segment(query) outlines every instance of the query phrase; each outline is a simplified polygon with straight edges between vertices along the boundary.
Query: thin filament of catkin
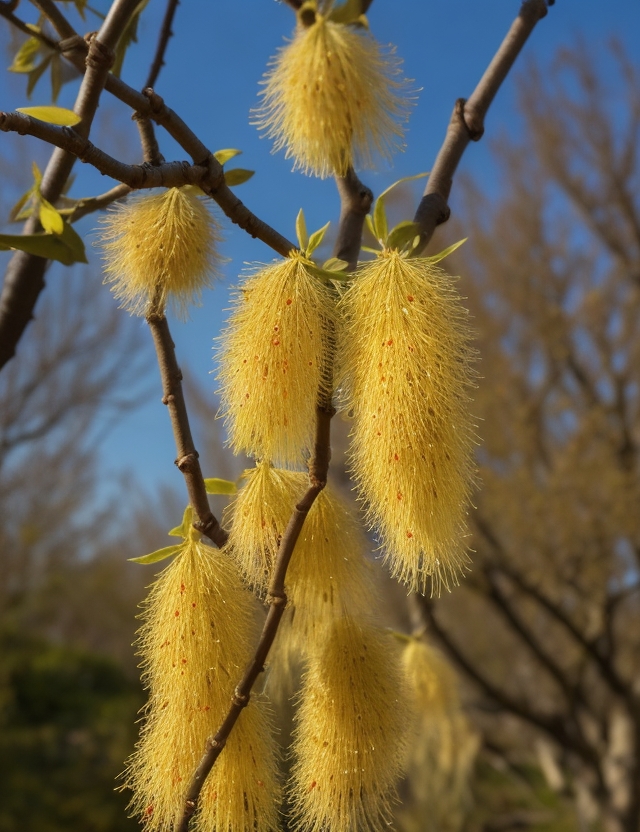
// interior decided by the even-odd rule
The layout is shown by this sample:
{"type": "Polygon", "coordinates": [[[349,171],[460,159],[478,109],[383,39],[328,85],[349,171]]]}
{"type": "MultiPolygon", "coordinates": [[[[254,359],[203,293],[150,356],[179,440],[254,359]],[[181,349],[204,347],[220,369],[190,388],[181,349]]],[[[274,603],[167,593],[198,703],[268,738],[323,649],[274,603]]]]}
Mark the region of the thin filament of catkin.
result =
{"type": "Polygon", "coordinates": [[[103,217],[100,239],[105,261],[105,282],[111,284],[114,295],[129,312],[138,315],[146,315],[153,311],[163,313],[167,302],[171,300],[180,317],[186,317],[189,305],[199,303],[202,291],[210,286],[217,275],[220,259],[217,249],[220,239],[219,226],[202,199],[187,188],[171,188],[159,194],[144,193],[118,205],[103,217]]]}
{"type": "Polygon", "coordinates": [[[399,61],[392,50],[384,51],[368,32],[362,28],[336,23],[318,13],[312,26],[298,28],[292,41],[280,49],[265,77],[262,103],[255,122],[267,137],[275,139],[274,151],[286,148],[286,158],[294,158],[294,168],[318,176],[345,175],[351,165],[372,167],[376,155],[387,159],[402,146],[403,122],[407,120],[409,103],[399,61]]]}
{"type": "Polygon", "coordinates": [[[393,574],[417,591],[424,592],[430,575],[435,590],[456,580],[467,559],[465,551],[466,515],[474,473],[473,459],[474,431],[468,408],[474,353],[470,346],[466,311],[462,306],[451,278],[424,258],[409,259],[394,250],[385,250],[377,259],[362,266],[341,304],[345,320],[341,341],[341,380],[345,406],[354,412],[350,453],[352,470],[370,523],[378,532],[393,574]]]}
{"type": "MultiPolygon", "coordinates": [[[[205,740],[216,731],[227,712],[235,684],[250,657],[255,636],[255,606],[250,594],[243,588],[235,566],[220,553],[190,540],[152,586],[146,605],[139,640],[144,680],[150,692],[139,744],[128,763],[124,776],[125,786],[133,790],[131,808],[150,832],[168,832],[183,812],[185,791],[205,748],[205,740]]],[[[258,699],[248,707],[230,737],[224,752],[204,786],[194,822],[197,830],[269,832],[278,828],[277,810],[279,791],[275,776],[273,744],[265,702],[258,699]]]]}
{"type": "Polygon", "coordinates": [[[227,328],[221,337],[219,378],[222,414],[225,418],[230,444],[236,454],[241,452],[285,466],[301,466],[310,453],[314,436],[317,397],[329,395],[331,383],[326,374],[325,357],[328,335],[335,317],[335,300],[330,288],[309,271],[310,262],[298,251],[293,251],[288,258],[261,268],[242,285],[236,297],[227,328]]]}
{"type": "Polygon", "coordinates": [[[388,828],[396,778],[402,772],[405,728],[410,707],[392,638],[367,623],[358,623],[348,616],[333,622],[323,647],[310,656],[300,695],[293,746],[294,762],[290,787],[294,829],[315,832],[328,829],[344,832],[377,832],[388,828]]]}

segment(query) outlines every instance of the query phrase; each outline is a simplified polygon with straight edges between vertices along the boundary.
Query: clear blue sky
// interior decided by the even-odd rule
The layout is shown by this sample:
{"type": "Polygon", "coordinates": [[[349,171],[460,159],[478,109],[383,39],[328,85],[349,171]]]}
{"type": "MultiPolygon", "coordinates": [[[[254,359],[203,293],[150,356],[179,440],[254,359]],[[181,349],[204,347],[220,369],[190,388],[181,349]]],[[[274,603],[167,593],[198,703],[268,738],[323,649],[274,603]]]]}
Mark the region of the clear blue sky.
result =
{"type": "MultiPolygon", "coordinates": [[[[270,146],[249,124],[249,111],[257,102],[258,83],[269,59],[295,26],[292,9],[274,0],[185,0],[179,5],[165,67],[155,88],[212,150],[233,146],[244,151],[237,164],[256,170],[254,178],[236,193],[258,215],[291,239],[297,210],[303,206],[311,229],[337,219],[339,205],[333,184],[290,173],[291,163],[270,154],[270,146]]],[[[368,15],[372,32],[381,42],[395,44],[406,74],[420,91],[409,125],[406,152],[395,158],[393,168],[363,174],[363,179],[378,193],[396,179],[429,169],[441,144],[455,99],[469,95],[521,6],[517,0],[375,0],[368,15]]],[[[595,61],[601,60],[608,37],[620,38],[632,56],[640,49],[640,2],[636,0],[558,0],[533,35],[489,113],[485,140],[468,148],[461,168],[478,178],[487,189],[496,189],[489,139],[504,131],[517,133],[519,125],[514,105],[515,78],[532,58],[546,65],[560,46],[574,44],[580,36],[593,51],[595,61]]],[[[203,308],[194,311],[189,324],[172,324],[179,357],[207,390],[214,408],[212,365],[212,339],[220,330],[231,287],[247,261],[269,261],[273,254],[263,245],[225,223],[224,255],[230,259],[223,283],[206,297],[203,308]]],[[[103,442],[105,464],[112,472],[121,472],[134,456],[144,471],[145,488],[151,490],[161,484],[183,485],[173,463],[175,452],[158,381],[157,396],[119,424],[103,442]]],[[[125,108],[105,98],[94,134],[103,148],[130,161],[138,161],[135,132],[125,108]]],[[[151,0],[140,25],[139,44],[131,49],[122,72],[125,80],[136,88],[143,85],[164,7],[164,0],[151,0]]],[[[0,93],[0,110],[24,105],[24,79],[15,75],[0,93]]],[[[104,191],[109,183],[82,165],[73,194],[82,195],[104,191]]],[[[182,159],[185,153],[161,136],[164,157],[182,159]]],[[[66,86],[60,104],[73,105],[73,85],[66,86]]],[[[33,96],[33,103],[45,103],[45,85],[33,96]]],[[[99,256],[92,252],[96,281],[99,277],[99,256]]],[[[17,140],[2,134],[0,145],[17,140]]],[[[3,24],[0,45],[7,43],[3,24]]],[[[100,9],[107,4],[93,0],[100,9]]]]}

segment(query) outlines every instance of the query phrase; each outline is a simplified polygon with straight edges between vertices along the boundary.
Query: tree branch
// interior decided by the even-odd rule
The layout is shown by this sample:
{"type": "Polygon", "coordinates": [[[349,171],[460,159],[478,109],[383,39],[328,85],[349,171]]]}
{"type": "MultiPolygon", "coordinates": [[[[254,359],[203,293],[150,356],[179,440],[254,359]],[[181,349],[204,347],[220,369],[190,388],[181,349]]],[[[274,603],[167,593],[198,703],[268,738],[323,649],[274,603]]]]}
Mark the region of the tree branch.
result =
{"type": "Polygon", "coordinates": [[[365,218],[371,207],[373,199],[372,191],[359,180],[353,168],[349,168],[345,177],[336,177],[336,183],[341,201],[341,210],[338,234],[334,248],[334,256],[349,263],[348,269],[352,270],[356,268],[361,246],[362,232],[365,218]]]}
{"type": "Polygon", "coordinates": [[[196,810],[200,794],[207,776],[221,753],[232,730],[242,711],[248,705],[253,686],[259,675],[263,672],[266,659],[273,643],[286,606],[285,577],[296,544],[306,518],[316,498],[325,486],[330,458],[330,422],[334,412],[332,407],[323,408],[320,404],[317,409],[315,449],[309,468],[309,488],[295,507],[281,540],[267,597],[269,608],[255,654],[235,690],[229,711],[215,735],[207,739],[205,752],[193,776],[186,793],[183,816],[175,828],[175,832],[187,832],[190,819],[196,810]]]}
{"type": "Polygon", "coordinates": [[[175,463],[184,476],[190,503],[199,519],[193,526],[210,539],[220,548],[226,543],[228,536],[211,511],[197,452],[192,437],[182,387],[182,373],[177,362],[174,343],[172,339],[166,317],[161,314],[152,313],[146,318],[153,337],[162,381],[163,393],[163,403],[168,407],[177,451],[175,463]]]}
{"type": "MultiPolygon", "coordinates": [[[[44,273],[47,263],[44,259],[18,251],[13,256],[8,265],[0,299],[0,369],[15,353],[16,345],[31,318],[37,297],[44,286],[44,273]]],[[[74,110],[81,119],[76,131],[82,137],[87,138],[97,108],[99,99],[113,61],[113,50],[128,19],[136,5],[136,0],[115,0],[99,32],[89,45],[85,65],[85,71],[75,103],[74,110]]],[[[75,161],[75,157],[57,148],[52,155],[44,173],[41,188],[43,197],[54,204],[62,193],[75,161]]],[[[38,218],[34,215],[27,220],[24,227],[24,234],[36,233],[41,227],[38,218]]]]}
{"type": "MultiPolygon", "coordinates": [[[[447,221],[450,215],[448,201],[455,172],[465,150],[471,141],[478,141],[484,133],[484,120],[489,107],[534,27],[547,13],[547,2],[543,0],[523,0],[519,14],[474,91],[468,100],[459,99],[456,103],[447,132],[426,185],[423,197],[413,220],[421,226],[420,242],[417,253],[424,249],[430,240],[437,226],[447,221]]],[[[549,0],[549,5],[553,5],[553,0],[549,0]]]]}
{"type": "Polygon", "coordinates": [[[165,64],[164,59],[169,40],[173,34],[171,29],[176,11],[179,4],[179,0],[167,0],[167,4],[163,20],[160,31],[159,38],[155,54],[150,69],[145,86],[145,88],[155,86],[157,79],[162,68],[165,64]]]}

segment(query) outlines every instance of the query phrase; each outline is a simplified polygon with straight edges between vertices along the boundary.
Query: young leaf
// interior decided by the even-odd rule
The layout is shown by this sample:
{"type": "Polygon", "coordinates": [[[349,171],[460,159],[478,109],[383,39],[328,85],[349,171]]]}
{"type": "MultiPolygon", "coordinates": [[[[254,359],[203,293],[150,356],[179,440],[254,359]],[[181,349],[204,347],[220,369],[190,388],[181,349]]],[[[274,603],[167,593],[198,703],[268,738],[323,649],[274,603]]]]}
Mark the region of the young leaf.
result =
{"type": "Polygon", "coordinates": [[[58,54],[53,54],[51,61],[51,79],[52,101],[56,104],[63,83],[62,76],[62,57],[58,54]]]}
{"type": "Polygon", "coordinates": [[[419,234],[420,230],[420,226],[416,223],[412,221],[403,221],[394,227],[389,234],[385,243],[385,247],[389,249],[394,249],[401,250],[419,234]]]}
{"type": "Polygon", "coordinates": [[[30,37],[20,48],[15,56],[13,61],[8,70],[15,73],[30,73],[35,67],[34,59],[40,49],[41,43],[36,37],[30,37]]]}
{"type": "Polygon", "coordinates": [[[19,112],[42,121],[61,126],[72,126],[78,124],[81,119],[77,114],[68,109],[54,106],[36,106],[38,107],[17,108],[17,112],[19,112]]]}
{"type": "Polygon", "coordinates": [[[39,208],[39,216],[40,222],[46,233],[61,235],[64,229],[64,222],[62,217],[58,211],[48,201],[41,197],[39,208]]]}
{"type": "Polygon", "coordinates": [[[368,229],[373,237],[377,239],[372,217],[371,214],[367,214],[365,217],[366,224],[368,229]]]}
{"type": "Polygon", "coordinates": [[[184,548],[184,544],[165,547],[143,556],[127,559],[131,562],[142,564],[150,564],[155,563],[177,554],[184,548]]]}
{"type": "Polygon", "coordinates": [[[32,206],[29,206],[26,210],[25,208],[33,193],[33,189],[31,188],[22,195],[18,201],[12,208],[9,215],[9,222],[15,222],[25,219],[32,214],[32,206]]]}
{"type": "Polygon", "coordinates": [[[218,478],[206,478],[204,481],[205,489],[208,494],[225,495],[231,495],[237,493],[237,486],[234,482],[218,478]]]}
{"type": "Polygon", "coordinates": [[[342,271],[349,265],[347,261],[342,260],[335,257],[331,257],[322,264],[322,269],[326,271],[342,271]]]}
{"type": "Polygon", "coordinates": [[[463,238],[463,239],[455,243],[438,253],[425,259],[427,259],[429,262],[436,263],[442,260],[451,254],[456,250],[463,244],[465,243],[468,238],[463,238]]]}
{"type": "Polygon", "coordinates": [[[223,165],[228,161],[236,156],[241,154],[243,151],[236,149],[222,149],[213,153],[214,156],[219,163],[223,165]]]}
{"type": "Polygon", "coordinates": [[[116,77],[120,77],[126,52],[131,43],[137,43],[137,29],[140,15],[148,3],[148,0],[141,0],[134,11],[118,42],[116,49],[115,60],[111,71],[116,77]]]}
{"type": "Polygon", "coordinates": [[[323,227],[312,234],[309,239],[306,252],[309,257],[321,243],[330,225],[330,221],[323,226],[323,227]]]}
{"type": "Polygon", "coordinates": [[[87,263],[86,251],[83,240],[75,230],[68,222],[64,222],[63,229],[59,239],[67,246],[73,257],[73,262],[87,263]]]}
{"type": "Polygon", "coordinates": [[[181,537],[187,540],[192,526],[193,514],[193,509],[189,504],[184,511],[181,524],[168,532],[169,536],[174,536],[181,537]]]}
{"type": "Polygon", "coordinates": [[[49,234],[16,235],[6,234],[0,234],[0,250],[6,250],[17,249],[46,259],[55,260],[69,266],[78,260],[60,236],[49,234]]]}
{"type": "Polygon", "coordinates": [[[50,53],[41,61],[39,65],[29,73],[26,94],[28,99],[30,99],[37,83],[51,63],[54,53],[50,53]]]}
{"type": "Polygon", "coordinates": [[[308,246],[308,237],[305,219],[303,210],[301,207],[296,219],[296,231],[299,247],[302,251],[306,251],[308,246]]]}
{"type": "Polygon", "coordinates": [[[235,168],[225,172],[225,183],[231,187],[240,185],[249,180],[254,175],[254,171],[239,168],[235,168]]]}
{"type": "Polygon", "coordinates": [[[374,206],[373,217],[374,236],[380,241],[384,241],[386,239],[388,232],[386,213],[384,205],[384,194],[381,194],[376,201],[374,206]]]}

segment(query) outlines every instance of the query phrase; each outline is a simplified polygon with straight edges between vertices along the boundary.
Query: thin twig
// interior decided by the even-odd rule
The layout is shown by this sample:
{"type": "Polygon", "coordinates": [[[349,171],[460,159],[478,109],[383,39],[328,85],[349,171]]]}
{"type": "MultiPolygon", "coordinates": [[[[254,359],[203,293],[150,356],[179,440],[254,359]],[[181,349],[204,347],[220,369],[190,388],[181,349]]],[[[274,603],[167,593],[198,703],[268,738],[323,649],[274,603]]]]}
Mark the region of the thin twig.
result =
{"type": "Polygon", "coordinates": [[[478,141],[484,133],[484,120],[489,107],[522,48],[536,25],[547,13],[547,2],[543,0],[523,0],[519,14],[474,91],[468,100],[462,99],[457,100],[448,128],[446,136],[432,169],[414,219],[421,227],[421,241],[417,251],[423,250],[430,240],[437,226],[447,221],[450,215],[448,201],[455,172],[465,150],[471,141],[478,141]]]}
{"type": "Polygon", "coordinates": [[[130,193],[132,189],[127,184],[120,184],[106,192],[97,196],[80,199],[75,206],[67,218],[70,223],[73,223],[85,216],[96,211],[104,209],[117,200],[122,199],[130,193]]]}
{"type": "MultiPolygon", "coordinates": [[[[15,354],[16,346],[32,316],[35,303],[44,285],[44,272],[48,261],[18,250],[9,261],[0,298],[0,368],[15,354]]],[[[97,107],[99,99],[113,61],[113,52],[121,33],[136,5],[136,0],[117,0],[112,6],[96,37],[90,43],[85,64],[85,71],[73,111],[82,118],[75,131],[82,137],[87,138],[97,107]]],[[[62,193],[75,161],[75,156],[56,148],[44,172],[41,188],[42,195],[50,202],[55,203],[62,193]]],[[[40,228],[38,217],[34,215],[25,222],[23,233],[28,234],[37,232],[40,228]]]]}
{"type": "Polygon", "coordinates": [[[182,373],[177,362],[174,343],[172,339],[166,317],[162,314],[153,313],[146,318],[153,337],[163,388],[163,402],[169,410],[177,454],[175,463],[184,476],[190,503],[199,519],[193,525],[220,548],[226,543],[227,535],[211,511],[197,452],[192,437],[182,386],[182,373]]]}
{"type": "Polygon", "coordinates": [[[164,59],[169,40],[173,33],[171,28],[176,11],[179,4],[179,0],[168,0],[163,20],[160,31],[159,38],[156,50],[145,86],[146,87],[154,87],[160,72],[162,68],[165,64],[164,59]]]}
{"type": "Polygon", "coordinates": [[[9,22],[17,29],[29,37],[34,37],[40,41],[49,48],[55,51],[59,51],[58,43],[50,38],[43,32],[33,31],[26,22],[16,16],[13,12],[18,4],[5,4],[0,2],[0,17],[4,18],[9,22]]]}
{"type": "Polygon", "coordinates": [[[309,487],[294,509],[281,540],[267,597],[269,608],[255,654],[235,690],[228,713],[214,736],[207,739],[205,752],[192,778],[186,793],[183,816],[175,828],[176,832],[187,832],[190,819],[196,810],[205,780],[223,749],[232,730],[242,711],[248,705],[253,686],[261,673],[276,635],[286,606],[285,577],[297,541],[307,516],[315,500],[326,484],[330,455],[330,422],[334,412],[332,407],[324,408],[319,406],[317,410],[314,454],[309,469],[309,487]]]}

